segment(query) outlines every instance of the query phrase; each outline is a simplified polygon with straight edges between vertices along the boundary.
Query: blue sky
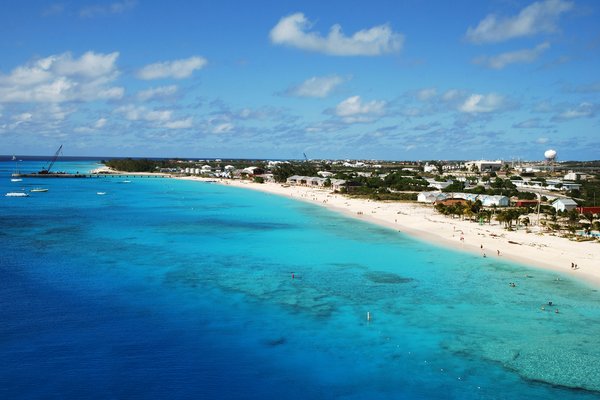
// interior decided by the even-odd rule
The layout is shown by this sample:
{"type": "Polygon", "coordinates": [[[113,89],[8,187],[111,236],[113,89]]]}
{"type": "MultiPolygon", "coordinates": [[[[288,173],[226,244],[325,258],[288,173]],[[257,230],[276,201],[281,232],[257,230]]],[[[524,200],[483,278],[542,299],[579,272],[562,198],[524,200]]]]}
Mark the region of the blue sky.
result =
{"type": "Polygon", "coordinates": [[[62,143],[66,155],[269,158],[341,158],[410,160],[429,159],[541,159],[545,149],[556,148],[560,160],[600,160],[600,2],[592,0],[388,1],[188,1],[165,2],[137,0],[48,2],[7,0],[0,4],[0,154],[49,155],[62,143]]]}

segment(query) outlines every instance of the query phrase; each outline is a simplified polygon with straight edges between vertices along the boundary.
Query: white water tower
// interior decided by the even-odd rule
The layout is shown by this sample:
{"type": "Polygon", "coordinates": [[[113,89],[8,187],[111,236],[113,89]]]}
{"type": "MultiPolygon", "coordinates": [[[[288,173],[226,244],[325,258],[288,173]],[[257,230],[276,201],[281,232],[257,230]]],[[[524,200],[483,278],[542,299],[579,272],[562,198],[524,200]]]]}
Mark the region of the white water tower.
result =
{"type": "Polygon", "coordinates": [[[547,162],[550,162],[548,163],[555,161],[556,157],[557,157],[557,153],[555,150],[551,149],[544,151],[544,156],[547,162]]]}
{"type": "Polygon", "coordinates": [[[551,172],[554,172],[554,166],[557,155],[557,152],[553,149],[549,149],[544,152],[544,156],[546,160],[546,162],[550,167],[551,172]]]}

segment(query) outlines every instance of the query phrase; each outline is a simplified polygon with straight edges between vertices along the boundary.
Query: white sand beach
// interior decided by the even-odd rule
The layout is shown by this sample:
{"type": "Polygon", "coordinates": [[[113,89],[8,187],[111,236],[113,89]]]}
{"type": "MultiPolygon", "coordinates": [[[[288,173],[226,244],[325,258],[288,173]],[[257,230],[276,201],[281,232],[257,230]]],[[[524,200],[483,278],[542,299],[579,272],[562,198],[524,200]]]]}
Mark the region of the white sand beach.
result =
{"type": "MultiPolygon", "coordinates": [[[[496,221],[492,220],[491,224],[480,224],[459,219],[454,219],[436,213],[433,207],[410,202],[384,202],[350,198],[339,194],[333,194],[331,190],[298,186],[285,187],[280,184],[270,183],[261,184],[238,180],[217,180],[218,183],[284,196],[319,205],[352,217],[400,231],[419,239],[454,249],[467,251],[485,257],[500,257],[534,267],[560,272],[595,286],[600,286],[600,244],[596,242],[577,242],[545,233],[537,233],[537,227],[529,228],[533,233],[527,233],[524,228],[517,231],[507,231],[496,221]],[[572,269],[572,263],[577,265],[577,269],[572,269]]],[[[180,179],[203,181],[208,179],[196,177],[186,177],[180,179]]]]}

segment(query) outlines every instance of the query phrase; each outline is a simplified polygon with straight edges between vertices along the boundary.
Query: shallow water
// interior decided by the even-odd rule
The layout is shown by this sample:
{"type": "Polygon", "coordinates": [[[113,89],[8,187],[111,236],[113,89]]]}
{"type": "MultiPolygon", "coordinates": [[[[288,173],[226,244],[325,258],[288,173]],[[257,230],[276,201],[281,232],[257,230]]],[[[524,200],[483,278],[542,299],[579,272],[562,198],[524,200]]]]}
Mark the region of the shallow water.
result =
{"type": "MultiPolygon", "coordinates": [[[[0,192],[37,186],[49,187],[49,191],[24,198],[1,198],[0,317],[0,397],[9,398],[125,397],[130,398],[369,398],[580,399],[600,397],[599,291],[554,273],[437,248],[390,230],[348,219],[319,207],[253,191],[197,182],[135,178],[125,185],[117,179],[25,179],[20,183],[9,182],[14,163],[0,163],[0,192]]],[[[57,164],[57,170],[80,171],[96,167],[93,163],[57,164]]]]}

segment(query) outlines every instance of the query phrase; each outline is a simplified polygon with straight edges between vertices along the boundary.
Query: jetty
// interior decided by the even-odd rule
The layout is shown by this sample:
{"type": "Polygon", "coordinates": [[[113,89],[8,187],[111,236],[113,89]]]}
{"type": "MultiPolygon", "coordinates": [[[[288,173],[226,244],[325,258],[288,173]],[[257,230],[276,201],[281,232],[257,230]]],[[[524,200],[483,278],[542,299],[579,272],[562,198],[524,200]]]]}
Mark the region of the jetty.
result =
{"type": "Polygon", "coordinates": [[[19,178],[116,178],[120,179],[141,178],[169,178],[173,177],[169,174],[151,173],[153,174],[139,174],[141,173],[132,174],[122,173],[116,174],[100,173],[102,174],[82,173],[60,173],[24,173],[12,174],[12,177],[19,178]]]}

